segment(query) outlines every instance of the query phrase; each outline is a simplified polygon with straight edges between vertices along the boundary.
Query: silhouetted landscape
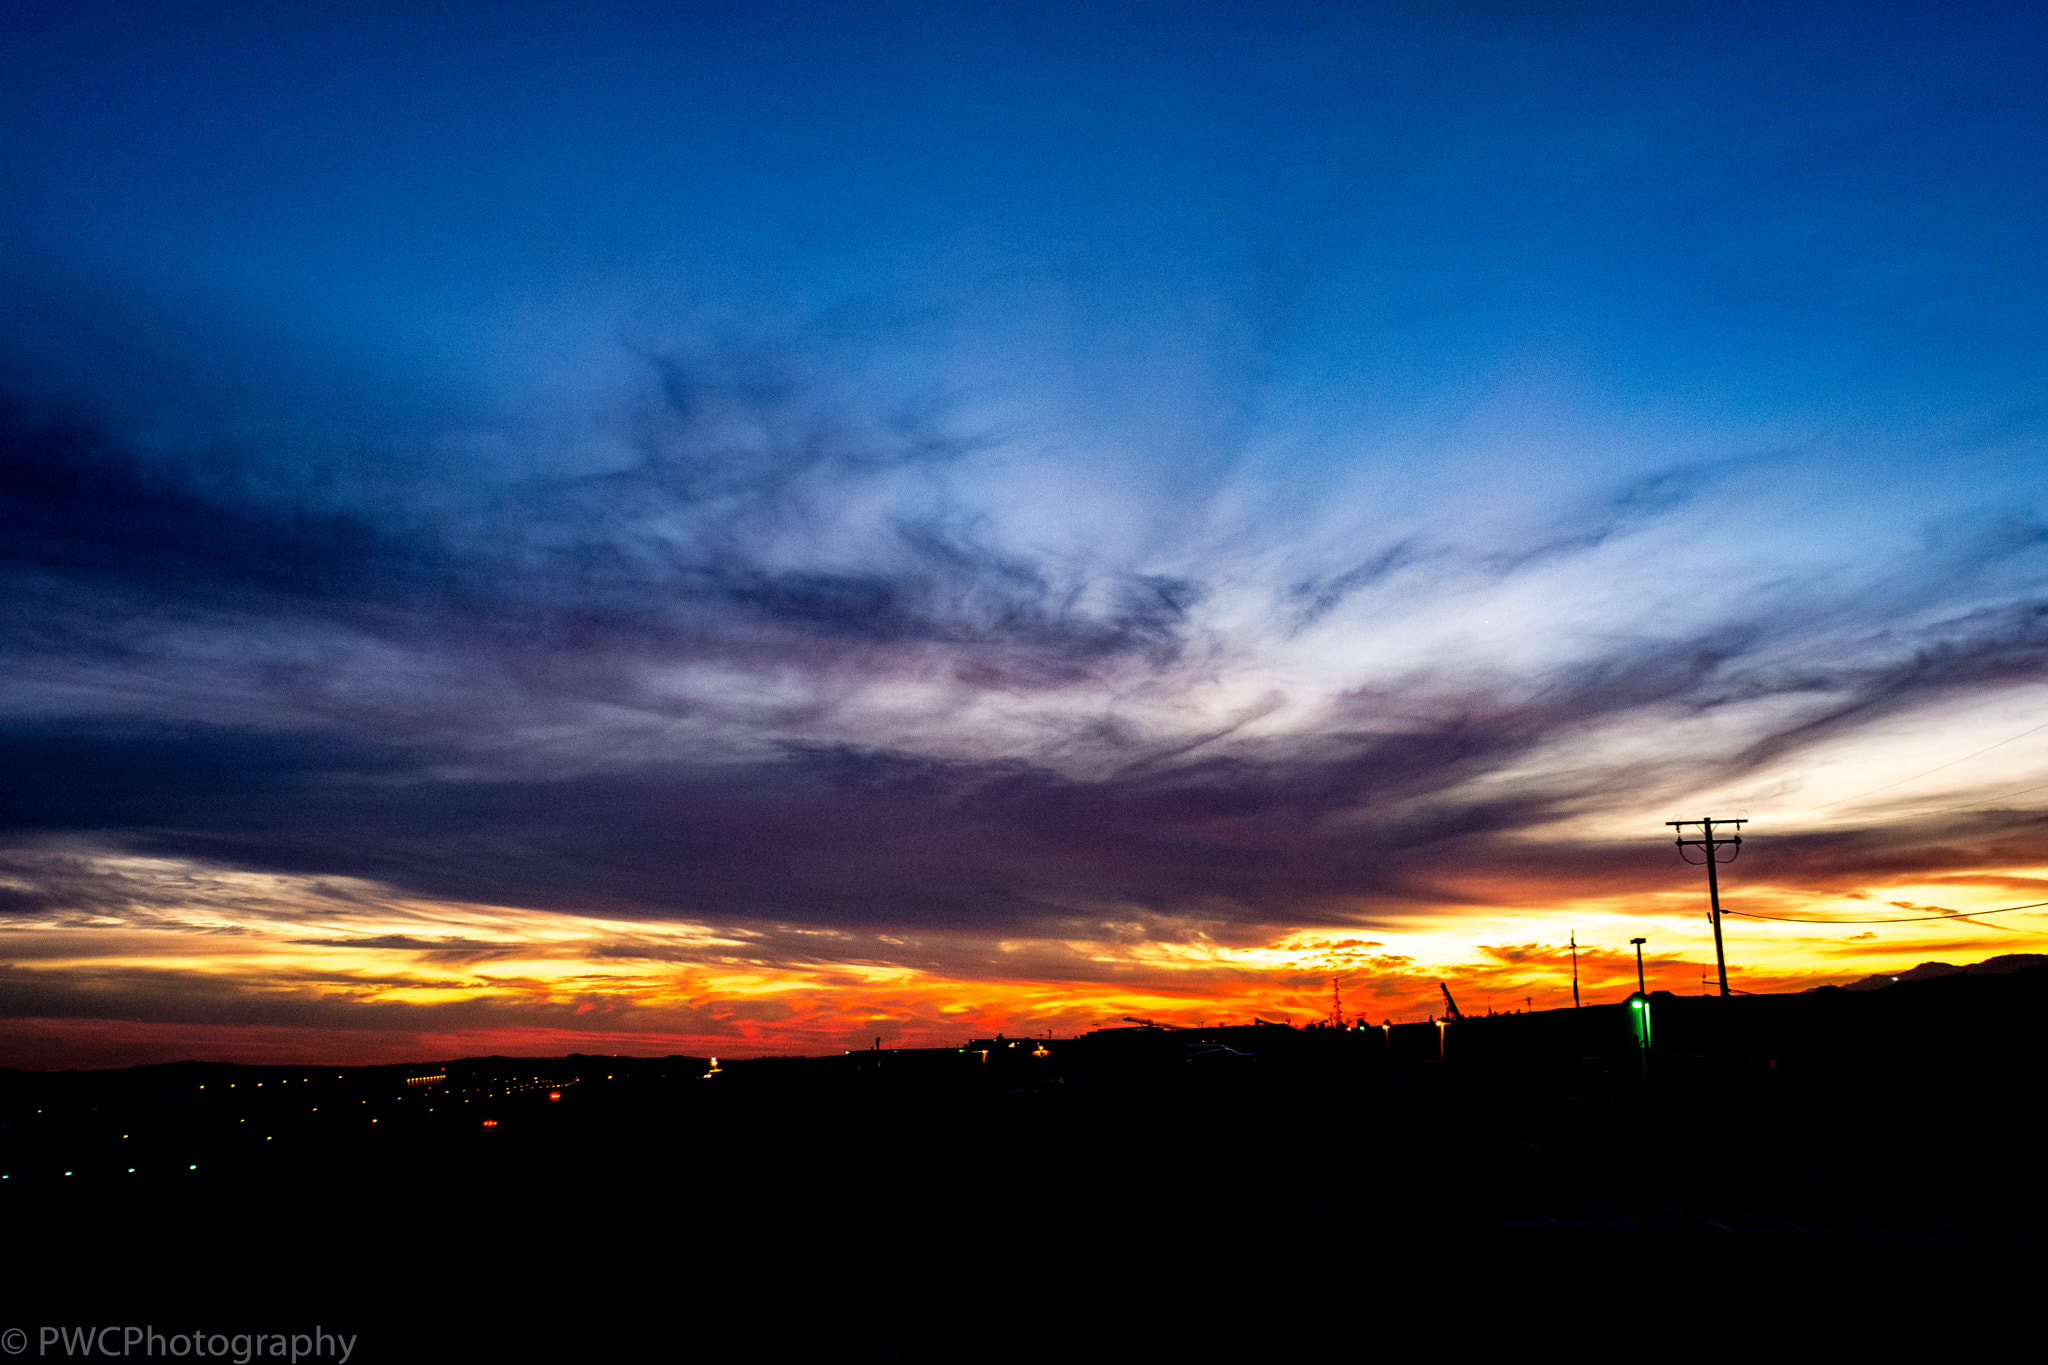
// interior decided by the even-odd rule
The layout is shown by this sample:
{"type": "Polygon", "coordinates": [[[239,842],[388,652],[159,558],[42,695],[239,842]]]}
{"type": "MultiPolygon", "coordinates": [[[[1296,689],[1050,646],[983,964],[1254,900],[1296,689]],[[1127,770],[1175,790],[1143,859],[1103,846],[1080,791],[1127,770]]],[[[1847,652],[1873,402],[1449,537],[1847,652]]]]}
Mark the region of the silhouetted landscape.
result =
{"type": "Polygon", "coordinates": [[[216,1361],[1375,1365],[1678,1354],[1947,1357],[2026,1349],[2048,1260],[2048,1183],[2036,1158],[2048,1030],[2048,5],[936,0],[42,3],[0,5],[0,775],[0,1360],[216,1361]]]}
{"type": "Polygon", "coordinates": [[[1643,1001],[1415,1024],[1171,1029],[1132,1022],[1067,1039],[980,1038],[959,1048],[729,1061],[690,1057],[481,1058],[355,1070],[182,1063],[102,1072],[4,1072],[4,1186],[7,1221],[47,1248],[16,1282],[42,1302],[108,1311],[106,1282],[121,1283],[125,1319],[227,1305],[362,1331],[367,1358],[508,1342],[579,1349],[621,1311],[707,1344],[743,1325],[755,1351],[822,1350],[839,1359],[960,1359],[1106,1350],[1142,1360],[1238,1344],[1259,1359],[1281,1312],[1298,1342],[1338,1338],[1400,1302],[1507,1320],[1533,1295],[1619,1295],[1611,1311],[1629,1317],[1732,1275],[1717,1311],[1753,1319],[1786,1296],[1825,1292],[1897,1315],[2015,1287],[2044,1266],[2043,1183],[2031,1153],[2048,1031],[2048,968],[1949,973],[1876,990],[1717,998],[1649,994],[1653,1046],[1640,1049],[1628,1017],[1643,1001]]]}

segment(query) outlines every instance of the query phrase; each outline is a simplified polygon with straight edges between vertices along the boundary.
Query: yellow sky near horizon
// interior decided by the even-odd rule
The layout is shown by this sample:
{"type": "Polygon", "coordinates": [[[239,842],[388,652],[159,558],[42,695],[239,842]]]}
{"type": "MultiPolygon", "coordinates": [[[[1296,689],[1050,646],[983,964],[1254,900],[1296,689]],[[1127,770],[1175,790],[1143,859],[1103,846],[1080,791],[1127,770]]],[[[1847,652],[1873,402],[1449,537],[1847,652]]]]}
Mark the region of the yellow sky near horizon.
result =
{"type": "MultiPolygon", "coordinates": [[[[1441,1013],[1441,981],[1469,1013],[1571,1004],[1571,938],[1576,934],[1582,998],[1618,999],[1636,985],[1631,937],[1647,938],[1644,967],[1651,988],[1690,994],[1712,987],[1714,957],[1703,881],[1675,878],[1655,891],[1518,906],[1472,903],[1248,937],[1242,928],[1102,915],[1090,935],[1052,939],[689,923],[421,900],[360,880],[243,872],[176,860],[93,854],[95,903],[11,917],[0,932],[12,1016],[2,1025],[10,1065],[100,1065],[181,1058],[367,1061],[481,1053],[646,1052],[740,1056],[830,1052],[857,1046],[950,1046],[980,1034],[1074,1033],[1132,1016],[1179,1024],[1325,1018],[1337,984],[1347,1016],[1401,1022],[1441,1013]]],[[[1990,918],[1871,925],[1782,923],[1731,915],[1725,920],[1731,984],[1749,991],[1797,990],[1941,960],[1963,963],[2037,948],[2048,935],[2048,907],[1990,918]]],[[[2019,867],[1873,883],[1827,897],[1728,877],[1726,904],[1753,912],[1841,920],[1900,918],[2048,900],[2048,867],[2019,867]]]]}

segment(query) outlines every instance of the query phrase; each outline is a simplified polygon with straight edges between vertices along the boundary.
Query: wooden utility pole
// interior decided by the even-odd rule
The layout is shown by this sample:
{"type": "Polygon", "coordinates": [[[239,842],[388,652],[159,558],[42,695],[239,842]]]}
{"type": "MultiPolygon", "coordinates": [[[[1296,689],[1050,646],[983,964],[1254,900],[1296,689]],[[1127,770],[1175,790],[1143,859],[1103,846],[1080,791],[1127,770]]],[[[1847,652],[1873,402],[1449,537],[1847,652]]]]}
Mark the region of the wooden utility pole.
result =
{"type": "Polygon", "coordinates": [[[1725,960],[1716,868],[1723,860],[1718,857],[1718,848],[1729,847],[1733,850],[1728,862],[1735,861],[1742,841],[1738,834],[1716,839],[1714,832],[1716,826],[1740,828],[1747,822],[1743,819],[1706,819],[1671,821],[1666,824],[1680,830],[1676,842],[1687,863],[1693,861],[1684,850],[1697,846],[1704,852],[1702,862],[1707,869],[1710,898],[1710,917],[1713,929],[1719,978],[1719,994],[1724,998],[1730,995],[1725,960]],[[1691,826],[1701,826],[1701,837],[1687,839],[1682,830],[1691,826]]]}

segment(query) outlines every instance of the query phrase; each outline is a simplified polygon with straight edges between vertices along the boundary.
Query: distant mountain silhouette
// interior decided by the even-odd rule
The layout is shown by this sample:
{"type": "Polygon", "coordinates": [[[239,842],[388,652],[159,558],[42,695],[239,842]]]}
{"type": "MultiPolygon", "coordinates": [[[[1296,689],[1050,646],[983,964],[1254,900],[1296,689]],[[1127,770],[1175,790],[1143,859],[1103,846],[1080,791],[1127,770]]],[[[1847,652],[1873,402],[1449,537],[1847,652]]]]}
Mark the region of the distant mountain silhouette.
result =
{"type": "Polygon", "coordinates": [[[2037,967],[2048,966],[2048,955],[2030,954],[2010,954],[1990,958],[1978,963],[1961,966],[1943,962],[1925,962],[1903,973],[1873,975],[1848,985],[1844,989],[1852,991],[1879,990],[1897,983],[1923,980],[1960,973],[2002,975],[2037,967]]]}

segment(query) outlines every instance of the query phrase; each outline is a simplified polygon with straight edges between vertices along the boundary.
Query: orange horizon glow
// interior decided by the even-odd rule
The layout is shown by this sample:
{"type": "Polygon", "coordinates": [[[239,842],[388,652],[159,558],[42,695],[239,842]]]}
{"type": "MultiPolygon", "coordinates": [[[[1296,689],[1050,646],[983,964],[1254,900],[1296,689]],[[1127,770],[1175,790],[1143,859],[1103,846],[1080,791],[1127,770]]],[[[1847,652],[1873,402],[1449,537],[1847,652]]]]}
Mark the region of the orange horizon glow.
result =
{"type": "MultiPolygon", "coordinates": [[[[125,877],[177,884],[144,912],[18,920],[6,930],[15,996],[56,999],[62,1011],[28,1012],[3,1025],[7,1064],[40,1068],[193,1060],[362,1065],[481,1055],[816,1055],[870,1047],[949,1047],[976,1036],[1070,1036],[1132,1017],[1191,1027],[1265,1020],[1303,1025],[1330,1016],[1334,982],[1347,1020],[1415,1022],[1442,1014],[1441,981],[1469,1015],[1572,1005],[1570,936],[1577,935],[1580,997],[1588,1005],[1623,999],[1637,984],[1631,937],[1648,938],[1642,970],[1651,989],[1696,995],[1714,988],[1713,947],[1699,888],[1506,908],[1499,899],[1356,924],[1232,938],[1217,925],[1153,923],[1091,938],[1006,940],[671,923],[407,899],[371,885],[115,859],[125,877]]],[[[1726,920],[1731,985],[1748,992],[1789,991],[1903,970],[1927,959],[1970,963],[2040,943],[2048,913],[2032,911],[1997,918],[1860,927],[1726,920]]],[[[1759,913],[1852,919],[1979,909],[2048,897],[2048,868],[2008,868],[1862,887],[1823,897],[1782,887],[1736,885],[1727,903],[1759,913]]]]}

